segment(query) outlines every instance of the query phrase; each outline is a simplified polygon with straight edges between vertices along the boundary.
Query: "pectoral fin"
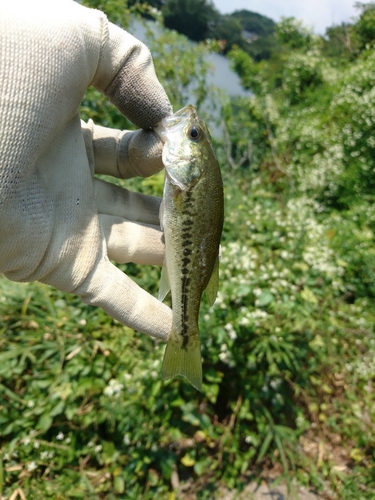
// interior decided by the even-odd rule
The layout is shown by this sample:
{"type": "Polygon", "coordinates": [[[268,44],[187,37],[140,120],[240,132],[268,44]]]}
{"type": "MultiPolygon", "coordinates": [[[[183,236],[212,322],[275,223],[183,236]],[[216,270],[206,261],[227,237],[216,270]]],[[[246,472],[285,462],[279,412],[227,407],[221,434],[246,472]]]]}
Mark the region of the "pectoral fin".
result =
{"type": "Polygon", "coordinates": [[[170,290],[170,282],[166,263],[166,259],[164,259],[161,275],[159,288],[158,299],[161,301],[163,301],[170,290]]]}
{"type": "Polygon", "coordinates": [[[205,291],[206,296],[211,307],[213,305],[216,299],[217,294],[219,285],[219,256],[217,256],[212,273],[211,277],[205,291]]]}

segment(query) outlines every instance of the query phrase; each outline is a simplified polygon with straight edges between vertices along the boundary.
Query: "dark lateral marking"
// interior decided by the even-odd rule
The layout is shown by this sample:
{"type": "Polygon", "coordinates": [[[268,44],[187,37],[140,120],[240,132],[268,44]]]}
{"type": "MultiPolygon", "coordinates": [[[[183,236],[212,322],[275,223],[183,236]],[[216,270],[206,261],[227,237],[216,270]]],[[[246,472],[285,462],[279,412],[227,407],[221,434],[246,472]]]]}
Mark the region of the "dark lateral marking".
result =
{"type": "Polygon", "coordinates": [[[188,303],[188,286],[190,282],[190,278],[186,276],[182,276],[181,281],[182,289],[181,300],[182,304],[181,323],[182,327],[181,328],[181,332],[183,340],[182,343],[182,348],[186,349],[189,342],[188,327],[187,321],[188,321],[187,309],[188,303]]]}
{"type": "Polygon", "coordinates": [[[188,300],[190,278],[187,276],[189,272],[187,266],[192,260],[186,257],[192,254],[192,249],[188,248],[194,243],[191,240],[192,237],[191,230],[194,223],[191,218],[194,214],[193,192],[188,190],[184,202],[184,216],[182,223],[183,231],[181,235],[182,240],[183,254],[185,256],[182,260],[181,279],[181,304],[182,308],[181,315],[181,324],[182,348],[186,349],[189,343],[188,310],[188,300]]]}
{"type": "Polygon", "coordinates": [[[189,226],[193,225],[193,221],[190,219],[186,219],[182,221],[182,225],[185,226],[189,226]]]}
{"type": "Polygon", "coordinates": [[[182,292],[185,293],[185,290],[187,286],[188,286],[190,282],[190,278],[186,277],[182,277],[182,292]]]}

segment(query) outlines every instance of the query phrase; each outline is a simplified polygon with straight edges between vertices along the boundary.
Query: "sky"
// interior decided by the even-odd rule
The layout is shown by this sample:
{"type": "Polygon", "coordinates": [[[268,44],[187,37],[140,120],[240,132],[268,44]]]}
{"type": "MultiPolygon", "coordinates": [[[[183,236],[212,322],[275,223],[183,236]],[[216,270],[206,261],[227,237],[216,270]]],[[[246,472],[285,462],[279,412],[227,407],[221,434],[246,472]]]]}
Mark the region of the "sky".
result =
{"type": "MultiPolygon", "coordinates": [[[[278,22],[282,16],[287,17],[293,17],[303,20],[306,25],[313,28],[314,32],[318,34],[324,35],[326,28],[344,22],[351,22],[351,18],[357,15],[358,11],[354,8],[355,0],[213,0],[213,3],[217,10],[223,14],[229,14],[237,10],[244,9],[262,14],[278,22]]],[[[368,3],[363,0],[363,3],[368,3]]]]}

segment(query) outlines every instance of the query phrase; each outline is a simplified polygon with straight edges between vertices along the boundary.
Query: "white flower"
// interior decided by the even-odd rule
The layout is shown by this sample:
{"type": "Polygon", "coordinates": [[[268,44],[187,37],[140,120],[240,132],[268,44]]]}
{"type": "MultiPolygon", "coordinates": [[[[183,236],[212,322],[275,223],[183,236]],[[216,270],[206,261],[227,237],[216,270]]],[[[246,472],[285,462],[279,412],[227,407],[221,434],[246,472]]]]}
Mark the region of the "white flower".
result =
{"type": "Polygon", "coordinates": [[[232,324],[231,323],[227,323],[224,328],[227,330],[229,338],[232,340],[235,340],[237,338],[237,334],[232,324]]]}
{"type": "Polygon", "coordinates": [[[231,340],[236,340],[237,338],[237,334],[235,330],[233,329],[229,331],[228,334],[231,340]]]}
{"type": "Polygon", "coordinates": [[[249,325],[250,321],[249,318],[245,317],[241,317],[243,318],[240,318],[238,322],[240,326],[245,326],[249,325]]]}
{"type": "Polygon", "coordinates": [[[279,387],[281,383],[281,379],[275,379],[271,380],[270,384],[271,388],[275,390],[279,387]]]}
{"type": "Polygon", "coordinates": [[[34,471],[37,467],[37,465],[35,461],[30,462],[27,466],[27,470],[30,472],[34,471]]]}
{"type": "Polygon", "coordinates": [[[64,439],[64,434],[61,432],[60,431],[56,437],[57,440],[61,440],[60,441],[64,439]]]}
{"type": "Polygon", "coordinates": [[[96,453],[100,453],[98,452],[102,451],[102,445],[100,444],[96,446],[95,446],[94,450],[96,453]]]}
{"type": "Polygon", "coordinates": [[[219,355],[219,359],[224,363],[228,362],[229,356],[228,352],[221,352],[219,355]]]}
{"type": "Polygon", "coordinates": [[[112,395],[118,396],[122,391],[124,387],[124,385],[119,382],[119,381],[115,379],[111,379],[109,382],[108,386],[103,391],[106,396],[114,396],[112,395]]]}

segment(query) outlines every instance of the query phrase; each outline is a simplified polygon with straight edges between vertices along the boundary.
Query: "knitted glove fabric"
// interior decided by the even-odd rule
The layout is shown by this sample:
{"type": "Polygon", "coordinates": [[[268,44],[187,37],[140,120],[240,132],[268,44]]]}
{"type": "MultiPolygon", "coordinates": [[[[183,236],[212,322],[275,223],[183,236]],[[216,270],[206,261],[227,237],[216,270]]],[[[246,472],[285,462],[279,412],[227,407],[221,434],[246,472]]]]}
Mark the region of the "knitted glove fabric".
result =
{"type": "Polygon", "coordinates": [[[147,48],[128,33],[108,22],[103,13],[83,7],[72,0],[0,0],[0,270],[8,279],[25,282],[37,280],[62,290],[80,295],[85,302],[102,307],[111,316],[136,330],[166,340],[171,327],[171,310],[148,294],[112,264],[109,259],[161,265],[164,251],[158,217],[159,199],[134,193],[96,179],[93,173],[101,173],[123,178],[139,175],[148,176],[162,169],[161,154],[162,144],[151,129],[158,121],[171,112],[170,102],[155,75],[151,57],[147,48]],[[129,132],[108,129],[79,121],[78,109],[85,91],[91,85],[105,93],[124,115],[144,130],[129,132]]]}

